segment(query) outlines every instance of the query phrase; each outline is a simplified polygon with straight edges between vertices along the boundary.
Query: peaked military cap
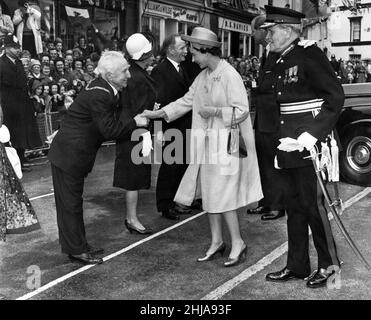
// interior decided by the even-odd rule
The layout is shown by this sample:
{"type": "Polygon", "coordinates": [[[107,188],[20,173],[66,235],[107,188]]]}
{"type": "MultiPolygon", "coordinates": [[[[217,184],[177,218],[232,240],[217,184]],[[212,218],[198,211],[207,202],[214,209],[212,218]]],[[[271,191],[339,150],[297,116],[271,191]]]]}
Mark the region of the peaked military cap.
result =
{"type": "Polygon", "coordinates": [[[272,26],[276,24],[301,24],[301,19],[305,18],[305,14],[288,8],[277,7],[265,5],[266,14],[266,18],[264,24],[259,27],[262,28],[267,28],[272,26]]]}

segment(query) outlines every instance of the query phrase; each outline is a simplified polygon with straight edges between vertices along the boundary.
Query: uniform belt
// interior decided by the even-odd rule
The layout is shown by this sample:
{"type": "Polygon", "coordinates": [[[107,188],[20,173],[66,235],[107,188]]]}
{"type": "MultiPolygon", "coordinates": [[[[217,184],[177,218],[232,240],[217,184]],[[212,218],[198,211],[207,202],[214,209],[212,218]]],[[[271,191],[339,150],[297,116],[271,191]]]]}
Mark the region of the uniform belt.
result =
{"type": "Polygon", "coordinates": [[[292,114],[308,112],[312,112],[319,109],[322,105],[324,101],[321,99],[312,99],[314,100],[310,100],[292,103],[284,103],[280,104],[280,108],[281,114],[292,114]]]}

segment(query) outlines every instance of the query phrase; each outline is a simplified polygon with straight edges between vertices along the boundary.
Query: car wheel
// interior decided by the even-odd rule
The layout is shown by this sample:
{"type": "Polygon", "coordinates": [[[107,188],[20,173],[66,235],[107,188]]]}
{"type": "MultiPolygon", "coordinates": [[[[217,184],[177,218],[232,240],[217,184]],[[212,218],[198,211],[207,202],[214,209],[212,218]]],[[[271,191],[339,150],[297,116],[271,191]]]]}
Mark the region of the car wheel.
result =
{"type": "Polygon", "coordinates": [[[340,155],[340,174],[346,182],[363,186],[371,186],[371,128],[363,125],[358,125],[347,129],[341,136],[341,141],[343,150],[340,155]]]}

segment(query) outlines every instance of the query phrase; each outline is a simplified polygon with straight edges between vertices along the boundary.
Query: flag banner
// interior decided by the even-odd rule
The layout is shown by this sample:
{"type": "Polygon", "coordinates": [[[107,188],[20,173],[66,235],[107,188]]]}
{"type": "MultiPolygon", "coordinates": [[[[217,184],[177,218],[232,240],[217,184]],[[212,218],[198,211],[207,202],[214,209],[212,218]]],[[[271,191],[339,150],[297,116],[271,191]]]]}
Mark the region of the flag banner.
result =
{"type": "Polygon", "coordinates": [[[76,34],[85,34],[87,29],[92,23],[90,19],[90,15],[88,9],[65,6],[66,12],[71,25],[72,25],[76,34]]]}
{"type": "Polygon", "coordinates": [[[77,8],[66,6],[65,5],[66,12],[69,17],[79,18],[77,17],[89,19],[90,18],[89,13],[87,9],[77,8]]]}

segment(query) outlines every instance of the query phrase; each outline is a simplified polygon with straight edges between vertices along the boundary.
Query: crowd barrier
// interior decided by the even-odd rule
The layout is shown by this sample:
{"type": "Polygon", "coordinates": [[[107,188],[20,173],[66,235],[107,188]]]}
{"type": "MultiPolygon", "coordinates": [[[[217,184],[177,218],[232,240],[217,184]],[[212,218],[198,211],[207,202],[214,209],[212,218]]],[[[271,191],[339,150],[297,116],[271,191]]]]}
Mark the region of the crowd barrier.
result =
{"type": "Polygon", "coordinates": [[[48,136],[50,136],[56,131],[57,131],[63,118],[64,113],[58,112],[46,112],[44,113],[38,113],[36,116],[36,120],[40,137],[42,144],[35,148],[26,150],[26,154],[38,153],[47,151],[50,147],[50,143],[48,143],[48,136]]]}

